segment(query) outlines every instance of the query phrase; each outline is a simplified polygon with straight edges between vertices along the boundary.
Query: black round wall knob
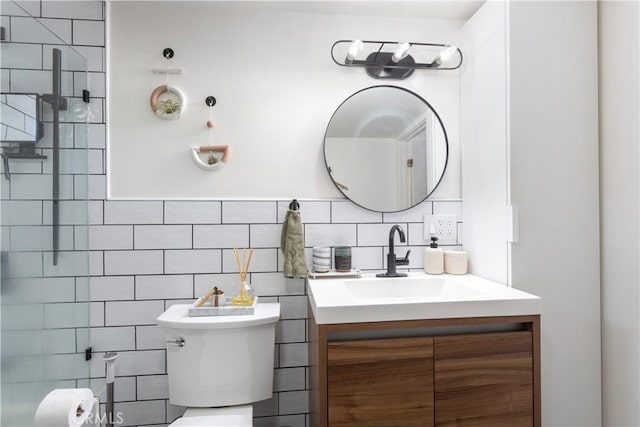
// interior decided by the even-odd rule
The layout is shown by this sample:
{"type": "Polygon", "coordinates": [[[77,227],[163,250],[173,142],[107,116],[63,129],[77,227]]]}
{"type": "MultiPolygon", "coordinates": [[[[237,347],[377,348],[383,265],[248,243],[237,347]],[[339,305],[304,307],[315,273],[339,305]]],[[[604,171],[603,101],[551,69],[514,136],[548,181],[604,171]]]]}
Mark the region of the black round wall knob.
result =
{"type": "Polygon", "coordinates": [[[170,59],[173,58],[174,54],[174,53],[173,49],[169,48],[165,48],[163,51],[163,55],[166,59],[170,59]]]}

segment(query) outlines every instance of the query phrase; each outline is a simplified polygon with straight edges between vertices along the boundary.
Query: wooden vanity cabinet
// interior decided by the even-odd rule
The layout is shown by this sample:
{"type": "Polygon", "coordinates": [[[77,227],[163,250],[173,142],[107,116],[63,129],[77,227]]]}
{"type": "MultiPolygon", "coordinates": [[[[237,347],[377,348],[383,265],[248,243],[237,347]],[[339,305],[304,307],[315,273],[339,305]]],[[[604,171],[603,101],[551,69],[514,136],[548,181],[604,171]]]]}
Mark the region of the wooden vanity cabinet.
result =
{"type": "Polygon", "coordinates": [[[328,422],[330,426],[376,427],[389,426],[433,426],[434,417],[433,370],[433,339],[428,337],[410,338],[375,339],[328,342],[327,368],[328,422]]]}
{"type": "Polygon", "coordinates": [[[505,317],[463,319],[445,319],[316,325],[313,318],[309,319],[310,355],[310,413],[312,427],[364,426],[368,427],[421,426],[541,426],[539,316],[509,316],[505,317]]]}

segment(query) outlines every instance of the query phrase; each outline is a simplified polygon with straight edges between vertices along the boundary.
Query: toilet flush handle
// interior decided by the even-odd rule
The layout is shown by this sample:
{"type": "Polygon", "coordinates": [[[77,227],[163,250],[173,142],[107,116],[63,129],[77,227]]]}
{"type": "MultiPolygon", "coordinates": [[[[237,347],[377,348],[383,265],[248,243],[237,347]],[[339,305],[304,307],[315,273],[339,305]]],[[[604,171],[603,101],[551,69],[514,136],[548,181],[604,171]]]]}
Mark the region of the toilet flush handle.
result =
{"type": "Polygon", "coordinates": [[[180,337],[179,337],[174,340],[166,340],[166,343],[169,345],[174,345],[180,347],[181,347],[185,346],[185,342],[184,338],[180,337]]]}

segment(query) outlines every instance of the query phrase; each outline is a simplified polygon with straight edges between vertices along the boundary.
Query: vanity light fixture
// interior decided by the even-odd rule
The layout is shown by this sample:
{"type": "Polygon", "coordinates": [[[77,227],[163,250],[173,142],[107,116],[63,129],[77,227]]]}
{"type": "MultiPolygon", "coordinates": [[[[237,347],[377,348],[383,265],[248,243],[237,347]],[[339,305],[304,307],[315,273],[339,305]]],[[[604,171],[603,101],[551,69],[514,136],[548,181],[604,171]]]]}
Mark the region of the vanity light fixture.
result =
{"type": "Polygon", "coordinates": [[[463,59],[462,52],[456,46],[442,44],[407,42],[348,40],[337,40],[331,48],[331,56],[336,65],[348,67],[364,67],[368,75],[377,79],[405,79],[412,75],[416,69],[447,70],[455,70],[461,66],[463,59]]]}

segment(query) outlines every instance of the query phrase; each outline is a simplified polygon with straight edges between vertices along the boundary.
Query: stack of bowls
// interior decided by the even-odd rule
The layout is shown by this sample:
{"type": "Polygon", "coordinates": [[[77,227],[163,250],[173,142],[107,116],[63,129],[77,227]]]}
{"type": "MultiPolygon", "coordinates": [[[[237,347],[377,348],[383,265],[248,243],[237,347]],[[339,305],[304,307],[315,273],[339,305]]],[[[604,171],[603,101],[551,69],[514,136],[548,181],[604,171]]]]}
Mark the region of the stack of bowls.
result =
{"type": "Polygon", "coordinates": [[[315,272],[328,272],[331,268],[331,248],[327,247],[313,247],[313,268],[315,272]]]}

